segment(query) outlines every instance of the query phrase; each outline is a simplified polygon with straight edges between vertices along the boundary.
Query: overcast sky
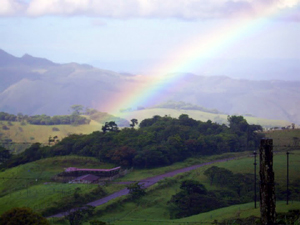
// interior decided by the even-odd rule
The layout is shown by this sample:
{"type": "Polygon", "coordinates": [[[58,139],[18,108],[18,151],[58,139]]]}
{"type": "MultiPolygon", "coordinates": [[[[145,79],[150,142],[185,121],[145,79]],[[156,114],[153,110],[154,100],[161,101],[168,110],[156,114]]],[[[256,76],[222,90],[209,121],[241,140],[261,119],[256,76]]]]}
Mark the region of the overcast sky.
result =
{"type": "MultiPolygon", "coordinates": [[[[300,0],[0,0],[0,48],[14,55],[19,57],[26,53],[34,56],[46,58],[58,63],[75,62],[92,64],[105,69],[135,73],[159,70],[167,62],[176,58],[175,63],[190,62],[185,64],[180,72],[204,73],[220,75],[223,71],[235,73],[250,69],[246,62],[252,67],[262,62],[272,63],[274,59],[283,61],[283,70],[290,69],[294,71],[299,69],[300,51],[300,0]],[[208,67],[215,65],[216,61],[219,69],[209,71],[208,67]]],[[[171,72],[176,72],[169,66],[171,72]]]]}

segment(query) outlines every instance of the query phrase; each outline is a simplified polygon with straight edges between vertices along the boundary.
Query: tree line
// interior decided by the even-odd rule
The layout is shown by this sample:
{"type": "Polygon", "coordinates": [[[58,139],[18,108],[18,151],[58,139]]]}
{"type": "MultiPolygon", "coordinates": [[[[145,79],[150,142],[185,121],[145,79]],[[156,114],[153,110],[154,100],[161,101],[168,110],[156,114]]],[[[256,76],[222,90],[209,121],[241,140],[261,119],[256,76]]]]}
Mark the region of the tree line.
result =
{"type": "Polygon", "coordinates": [[[9,121],[9,122],[16,121],[22,122],[25,126],[25,122],[36,125],[52,125],[71,124],[76,125],[85,124],[89,124],[91,120],[87,118],[79,115],[74,114],[70,115],[63,115],[51,116],[53,117],[44,114],[40,115],[36,115],[32,116],[24,115],[20,113],[16,115],[7,113],[5,112],[0,112],[0,120],[9,121]]]}
{"type": "Polygon", "coordinates": [[[109,162],[125,167],[148,168],[169,165],[176,162],[181,161],[189,157],[195,156],[219,154],[227,152],[237,152],[247,150],[258,147],[262,134],[255,131],[263,129],[258,125],[249,125],[245,119],[241,116],[228,116],[229,126],[224,124],[220,125],[209,120],[207,122],[197,121],[191,118],[187,115],[183,114],[178,119],[167,116],[155,116],[151,118],[143,120],[139,125],[139,129],[132,128],[137,124],[137,120],[133,119],[131,128],[118,129],[113,122],[106,123],[103,132],[99,131],[94,132],[88,135],[83,135],[73,134],[63,139],[53,146],[43,146],[37,142],[22,153],[14,156],[5,163],[5,167],[10,167],[47,157],[70,155],[90,156],[95,157],[102,161],[109,162]]]}

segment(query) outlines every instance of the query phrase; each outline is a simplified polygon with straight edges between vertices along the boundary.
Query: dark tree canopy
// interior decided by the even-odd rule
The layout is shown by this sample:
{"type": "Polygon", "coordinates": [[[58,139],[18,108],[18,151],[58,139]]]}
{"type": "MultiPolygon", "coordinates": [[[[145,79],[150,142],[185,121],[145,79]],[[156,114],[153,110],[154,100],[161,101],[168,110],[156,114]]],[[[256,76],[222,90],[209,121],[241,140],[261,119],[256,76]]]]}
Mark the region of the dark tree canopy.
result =
{"type": "Polygon", "coordinates": [[[211,121],[204,122],[195,120],[184,114],[177,119],[166,116],[155,116],[151,118],[143,120],[139,125],[139,129],[124,128],[120,130],[114,121],[106,122],[102,128],[103,132],[98,131],[88,135],[71,135],[61,140],[54,145],[41,147],[41,145],[35,144],[22,153],[12,157],[3,164],[2,167],[10,167],[47,157],[67,155],[93,156],[102,161],[109,162],[120,166],[127,167],[148,168],[169,165],[176,162],[185,160],[186,158],[207,155],[219,154],[227,152],[238,152],[252,149],[258,147],[262,134],[255,131],[260,127],[256,125],[250,125],[241,117],[230,117],[234,125],[228,126],[215,123],[211,121]]]}
{"type": "Polygon", "coordinates": [[[32,209],[23,207],[25,208],[13,208],[3,213],[0,218],[0,225],[48,225],[50,224],[46,219],[39,214],[32,211],[32,209]]]}

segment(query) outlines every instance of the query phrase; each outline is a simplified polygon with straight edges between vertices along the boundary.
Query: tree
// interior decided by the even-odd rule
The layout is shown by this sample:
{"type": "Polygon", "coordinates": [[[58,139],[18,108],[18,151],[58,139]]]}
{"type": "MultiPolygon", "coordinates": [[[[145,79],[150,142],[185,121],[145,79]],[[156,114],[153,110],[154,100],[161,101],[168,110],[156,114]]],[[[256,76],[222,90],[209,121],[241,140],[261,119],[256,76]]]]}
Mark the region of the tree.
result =
{"type": "Polygon", "coordinates": [[[72,105],[71,108],[73,111],[73,113],[71,114],[76,115],[80,115],[80,112],[83,111],[84,107],[85,106],[79,105],[72,105]]]}
{"type": "Polygon", "coordinates": [[[0,164],[5,162],[11,158],[12,156],[12,155],[9,150],[5,149],[4,147],[0,146],[0,164]]]}
{"type": "Polygon", "coordinates": [[[64,217],[69,221],[70,225],[79,225],[88,220],[89,217],[92,216],[93,212],[95,207],[94,206],[86,205],[86,206],[74,209],[69,210],[68,214],[64,217]]]}
{"type": "Polygon", "coordinates": [[[20,224],[25,225],[49,225],[49,222],[43,217],[39,214],[34,212],[33,211],[32,209],[24,207],[22,208],[17,208],[17,207],[9,210],[2,214],[0,218],[0,225],[16,225],[20,224]]]}
{"type": "Polygon", "coordinates": [[[130,127],[134,128],[134,126],[138,124],[138,120],[136,119],[132,119],[131,122],[130,127]]]}
{"type": "Polygon", "coordinates": [[[176,194],[172,196],[171,200],[167,203],[171,206],[170,207],[171,218],[178,218],[190,216],[198,213],[203,212],[209,211],[213,209],[219,208],[223,203],[219,201],[219,200],[209,193],[203,185],[197,181],[193,180],[186,180],[182,182],[180,187],[181,191],[176,194]]]}
{"type": "Polygon", "coordinates": [[[112,121],[108,122],[105,122],[105,124],[106,125],[102,126],[102,129],[103,133],[107,133],[105,132],[110,131],[116,132],[120,130],[119,129],[116,123],[114,122],[116,121],[112,121]]]}
{"type": "Polygon", "coordinates": [[[207,191],[204,185],[203,185],[197,181],[193,180],[186,180],[184,181],[183,181],[180,187],[180,189],[181,189],[189,194],[195,193],[202,194],[206,194],[207,192],[207,191]]]}
{"type": "Polygon", "coordinates": [[[248,127],[248,123],[247,122],[244,118],[243,116],[238,116],[232,115],[234,116],[228,116],[227,119],[228,120],[230,129],[234,132],[246,132],[248,127]]]}
{"type": "Polygon", "coordinates": [[[130,195],[132,199],[137,199],[145,195],[146,193],[144,189],[143,190],[143,185],[138,183],[139,182],[134,182],[136,183],[133,183],[127,186],[127,188],[129,191],[129,195],[130,195]]]}

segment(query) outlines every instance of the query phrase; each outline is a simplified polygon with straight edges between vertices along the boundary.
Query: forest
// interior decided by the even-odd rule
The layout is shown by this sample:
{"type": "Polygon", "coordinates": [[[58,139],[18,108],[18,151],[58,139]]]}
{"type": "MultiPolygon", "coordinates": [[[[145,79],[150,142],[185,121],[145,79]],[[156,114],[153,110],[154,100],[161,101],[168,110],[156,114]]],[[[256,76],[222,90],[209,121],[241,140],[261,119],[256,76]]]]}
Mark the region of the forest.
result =
{"type": "Polygon", "coordinates": [[[114,163],[125,168],[135,167],[136,168],[150,168],[169,165],[193,156],[210,155],[219,154],[227,152],[238,152],[253,149],[259,147],[259,141],[264,135],[259,131],[263,128],[258,125],[249,125],[245,119],[241,116],[228,116],[228,126],[224,124],[220,125],[209,120],[206,122],[197,121],[191,118],[187,114],[182,114],[178,119],[167,116],[157,116],[141,121],[139,125],[139,129],[134,129],[138,121],[133,119],[134,123],[128,128],[119,129],[113,121],[107,123],[103,126],[102,131],[97,131],[87,135],[81,135],[73,134],[63,139],[54,145],[50,146],[43,146],[39,143],[34,143],[22,153],[6,158],[1,165],[2,168],[8,168],[43,158],[67,155],[92,156],[97,158],[102,161],[114,163]]]}

